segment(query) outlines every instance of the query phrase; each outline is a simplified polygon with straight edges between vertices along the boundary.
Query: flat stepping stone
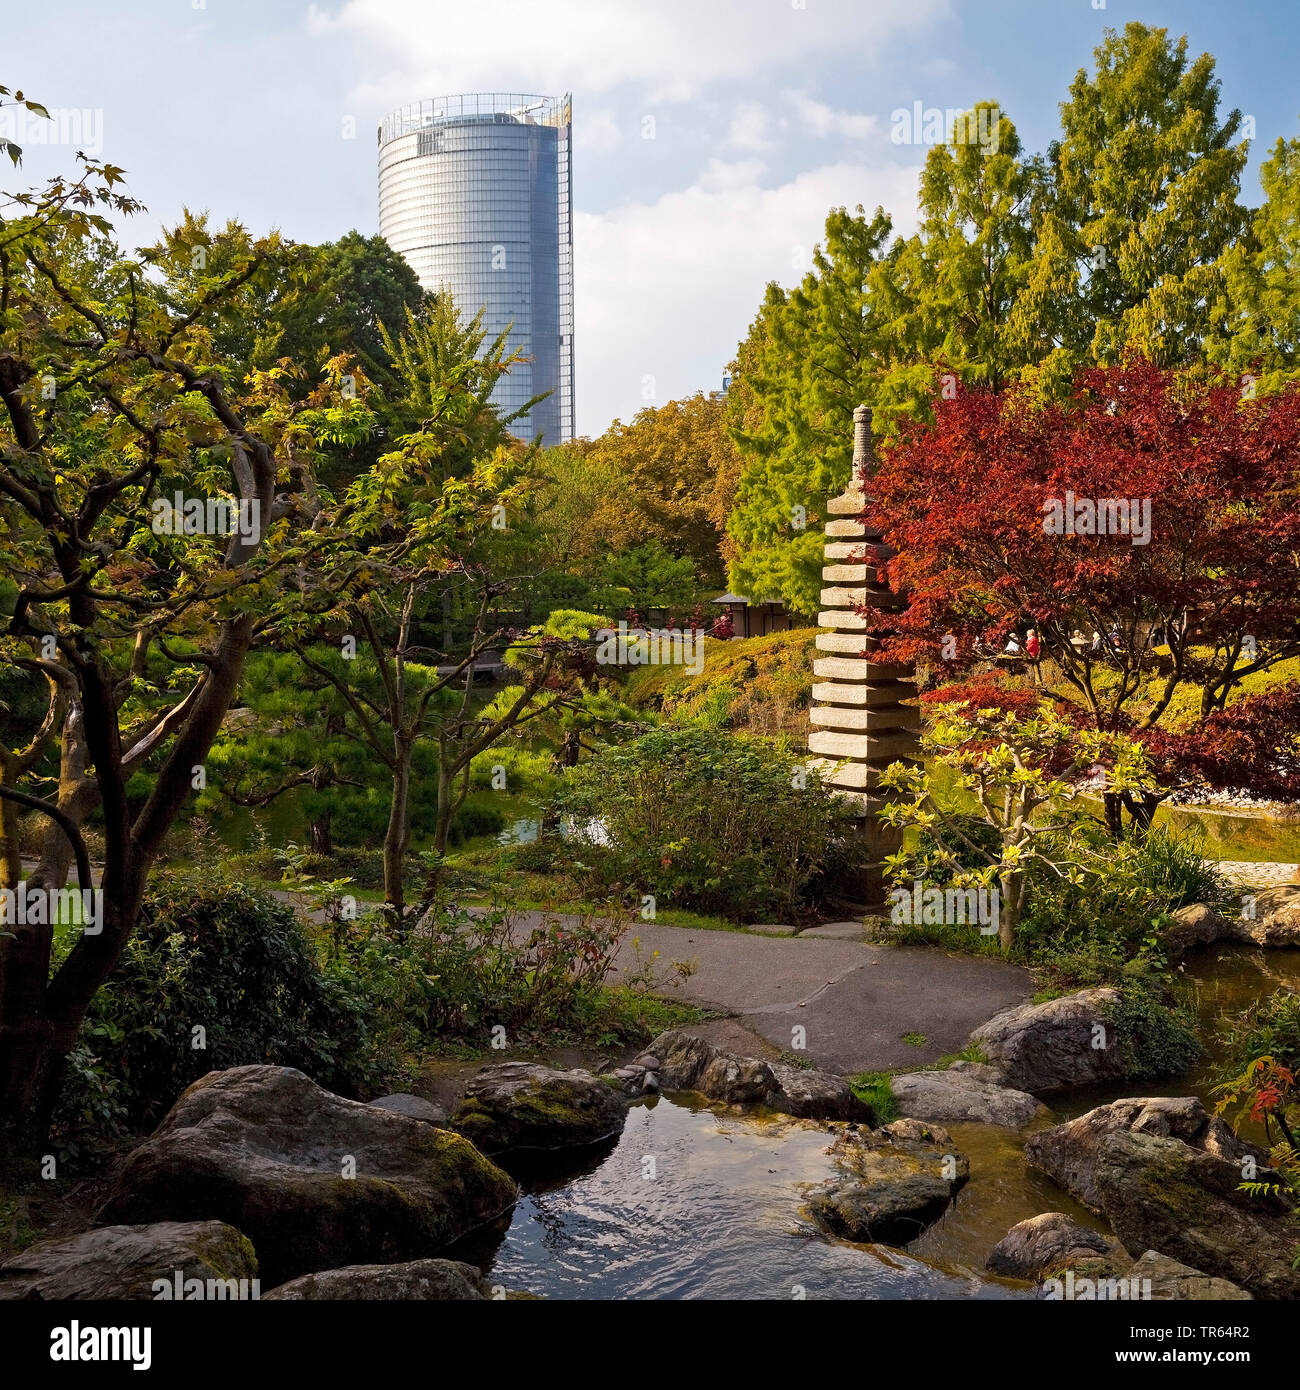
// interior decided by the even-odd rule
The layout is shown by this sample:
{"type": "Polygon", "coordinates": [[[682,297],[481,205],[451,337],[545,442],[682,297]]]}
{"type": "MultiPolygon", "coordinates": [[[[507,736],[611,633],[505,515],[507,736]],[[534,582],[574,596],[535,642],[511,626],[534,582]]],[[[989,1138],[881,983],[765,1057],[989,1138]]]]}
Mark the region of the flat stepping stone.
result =
{"type": "Polygon", "coordinates": [[[783,936],[788,937],[796,934],[796,928],[787,924],[750,924],[744,929],[750,932],[771,936],[783,936]]]}
{"type": "Polygon", "coordinates": [[[868,930],[862,921],[841,921],[808,928],[799,933],[800,937],[839,940],[868,940],[868,930]]]}
{"type": "Polygon", "coordinates": [[[560,1070],[528,1062],[514,1061],[482,1068],[468,1086],[464,1097],[451,1116],[450,1124],[482,1152],[492,1154],[515,1148],[551,1149],[598,1142],[621,1132],[627,1118],[626,1104],[613,1087],[584,1069],[560,1070]]]}
{"type": "Polygon", "coordinates": [[[891,1088],[902,1116],[928,1121],[982,1123],[1020,1129],[1037,1119],[1050,1117],[1050,1111],[1035,1097],[1025,1092],[990,1083],[966,1074],[949,1071],[925,1071],[892,1076],[891,1088]]]}
{"type": "Polygon", "coordinates": [[[477,1301],[491,1296],[491,1288],[476,1266],[434,1257],[409,1262],[352,1266],[305,1275],[281,1285],[263,1296],[267,1300],[292,1301],[330,1301],[353,1300],[384,1301],[477,1301]]]}
{"type": "Polygon", "coordinates": [[[441,1107],[427,1100],[409,1093],[397,1093],[378,1098],[368,1103],[373,1106],[406,1116],[440,1128],[447,1127],[447,1112],[441,1107]]]}

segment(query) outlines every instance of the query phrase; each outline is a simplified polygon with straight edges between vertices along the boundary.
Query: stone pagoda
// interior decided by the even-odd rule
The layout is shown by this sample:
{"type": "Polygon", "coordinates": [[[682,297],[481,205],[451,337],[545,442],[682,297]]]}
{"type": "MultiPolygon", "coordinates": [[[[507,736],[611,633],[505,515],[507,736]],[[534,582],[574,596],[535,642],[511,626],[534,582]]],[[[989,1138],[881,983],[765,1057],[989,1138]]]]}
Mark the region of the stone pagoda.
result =
{"type": "Polygon", "coordinates": [[[822,589],[816,648],[821,655],[814,661],[809,751],[818,756],[810,760],[834,789],[857,806],[869,850],[869,865],[855,894],[869,907],[883,903],[885,892],[880,861],[900,848],[902,831],[883,825],[874,814],[885,802],[876,792],[879,775],[894,760],[918,756],[919,708],[902,702],[916,698],[909,667],[877,664],[870,656],[879,643],[865,632],[880,621],[860,611],[863,607],[897,613],[904,604],[881,580],[880,567],[895,554],[866,514],[870,500],[869,484],[875,463],[870,444],[871,412],[864,404],[854,410],[853,468],[848,490],[828,503],[822,589]]]}

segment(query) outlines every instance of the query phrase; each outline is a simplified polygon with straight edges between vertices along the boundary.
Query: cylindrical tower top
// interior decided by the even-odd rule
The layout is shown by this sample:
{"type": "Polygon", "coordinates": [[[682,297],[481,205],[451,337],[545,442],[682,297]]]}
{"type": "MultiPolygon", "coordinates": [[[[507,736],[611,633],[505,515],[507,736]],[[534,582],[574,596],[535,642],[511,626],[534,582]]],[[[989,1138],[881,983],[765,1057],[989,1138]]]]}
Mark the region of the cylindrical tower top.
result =
{"type": "Polygon", "coordinates": [[[473,122],[554,126],[561,127],[570,124],[571,100],[569,94],[554,96],[514,93],[469,93],[439,96],[408,104],[391,112],[379,123],[378,138],[381,146],[404,135],[445,125],[473,122]]]}
{"type": "Polygon", "coordinates": [[[487,343],[504,333],[507,352],[519,358],[498,382],[491,398],[515,432],[526,439],[540,432],[546,445],[566,442],[574,433],[571,116],[570,97],[504,93],[474,93],[430,98],[396,109],[378,126],[379,230],[386,241],[410,263],[426,292],[450,295],[467,322],[478,313],[487,343]]]}

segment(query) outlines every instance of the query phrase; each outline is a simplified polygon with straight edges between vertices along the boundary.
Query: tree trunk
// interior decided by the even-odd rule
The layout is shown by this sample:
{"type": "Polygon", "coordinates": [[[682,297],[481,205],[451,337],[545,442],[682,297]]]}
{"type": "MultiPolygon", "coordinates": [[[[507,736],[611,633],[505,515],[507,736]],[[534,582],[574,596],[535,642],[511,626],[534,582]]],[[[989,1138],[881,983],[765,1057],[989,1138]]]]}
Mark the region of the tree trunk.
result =
{"type": "Polygon", "coordinates": [[[412,745],[400,737],[395,739],[395,760],[392,775],[392,793],[389,819],[384,840],[384,877],[385,903],[396,925],[401,929],[405,914],[403,875],[410,834],[410,778],[412,745]]]}
{"type": "Polygon", "coordinates": [[[57,1104],[66,1056],[76,1044],[84,1017],[95,995],[114,969],[138,918],[149,872],[162,842],[191,789],[191,770],[205,761],[239,683],[252,636],[253,620],[245,614],[226,625],[216,645],[212,666],[160,770],[146,804],[133,822],[126,796],[118,713],[111,676],[92,661],[80,673],[87,758],[95,766],[99,805],[103,806],[106,846],[100,931],[81,936],[50,979],[50,928],[26,928],[0,938],[0,1153],[38,1153],[57,1104]]]}
{"type": "MultiPolygon", "coordinates": [[[[6,798],[0,798],[0,887],[15,888],[22,879],[22,869],[19,836],[19,808],[17,803],[6,798]]],[[[0,776],[6,776],[8,770],[0,770],[0,776]]]]}
{"type": "Polygon", "coordinates": [[[561,768],[572,768],[578,766],[581,753],[581,733],[577,730],[569,730],[564,733],[561,743],[558,761],[561,768]]]}
{"type": "Polygon", "coordinates": [[[313,819],[310,828],[311,847],[315,853],[328,856],[333,854],[333,850],[330,813],[326,812],[313,819]]]}
{"type": "Polygon", "coordinates": [[[1155,815],[1163,799],[1163,795],[1144,793],[1128,799],[1128,806],[1134,838],[1139,841],[1144,840],[1152,827],[1155,815]]]}
{"type": "Polygon", "coordinates": [[[999,947],[1007,955],[1013,947],[1020,917],[1024,883],[1023,875],[1019,873],[1004,873],[1000,878],[1000,895],[998,929],[999,947]]]}
{"type": "Polygon", "coordinates": [[[440,762],[438,774],[436,819],[433,841],[434,850],[440,859],[445,855],[449,839],[450,826],[454,813],[452,793],[456,772],[440,762]]]}
{"type": "MultiPolygon", "coordinates": [[[[79,705],[73,702],[64,721],[60,755],[59,781],[56,804],[80,829],[98,805],[99,789],[95,779],[87,775],[88,760],[79,705]]],[[[45,888],[63,888],[73,865],[73,850],[67,835],[57,823],[49,821],[43,831],[36,868],[31,876],[32,884],[45,888]]]]}
{"type": "Polygon", "coordinates": [[[52,1022],[39,1014],[27,1014],[16,1027],[0,1030],[0,1096],[4,1108],[0,1110],[0,1166],[17,1178],[29,1176],[21,1171],[21,1163],[40,1153],[47,1136],[60,1091],[66,1054],[75,1044],[77,1029],[70,1036],[56,1031],[52,1022]]]}
{"type": "Polygon", "coordinates": [[[43,1139],[57,1098],[63,1052],[56,1042],[53,1021],[40,1009],[49,969],[53,932],[50,926],[14,923],[0,924],[0,1154],[29,1155],[35,1152],[43,1139]]]}
{"type": "Polygon", "coordinates": [[[1103,797],[1104,818],[1107,830],[1112,839],[1117,842],[1123,839],[1124,834],[1123,817],[1123,803],[1120,794],[1113,792],[1104,792],[1103,797]]]}
{"type": "Polygon", "coordinates": [[[100,933],[92,937],[83,936],[47,988],[53,928],[25,926],[0,941],[0,1153],[21,1160],[38,1154],[45,1143],[60,1094],[67,1056],[77,1044],[84,1016],[91,1000],[116,963],[139,914],[149,864],[138,858],[105,894],[100,933]]]}

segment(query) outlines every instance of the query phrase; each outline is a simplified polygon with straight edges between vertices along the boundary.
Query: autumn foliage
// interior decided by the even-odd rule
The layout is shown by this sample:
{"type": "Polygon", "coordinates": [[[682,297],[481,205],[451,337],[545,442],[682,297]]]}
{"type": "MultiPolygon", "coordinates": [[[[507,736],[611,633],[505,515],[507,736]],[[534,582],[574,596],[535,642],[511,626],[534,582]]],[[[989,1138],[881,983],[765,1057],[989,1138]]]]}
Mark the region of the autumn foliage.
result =
{"type": "Polygon", "coordinates": [[[886,567],[891,584],[908,597],[907,610],[880,629],[883,659],[915,661],[955,678],[1003,648],[1008,635],[1034,626],[1061,682],[1095,728],[1135,732],[1160,760],[1222,786],[1243,780],[1255,788],[1295,795],[1298,759],[1285,746],[1300,700],[1288,693],[1227,706],[1243,679],[1300,653],[1300,384],[1258,399],[1235,383],[1195,380],[1132,361],[1082,374],[1066,400],[1044,407],[1017,393],[966,391],[936,403],[933,423],[908,426],[873,478],[873,517],[899,553],[886,567]],[[1045,524],[1053,504],[1071,496],[1100,504],[1115,499],[1150,505],[1150,540],[1129,534],[1059,534],[1045,524]],[[1177,735],[1158,724],[1176,694],[1186,702],[1191,686],[1193,718],[1177,735]]]}
{"type": "Polygon", "coordinates": [[[1262,694],[1245,696],[1226,710],[1218,711],[1187,729],[1171,733],[1156,728],[1142,734],[1154,764],[1168,782],[1189,774],[1218,791],[1247,792],[1255,796],[1282,801],[1300,800],[1300,684],[1292,684],[1262,694]]]}

